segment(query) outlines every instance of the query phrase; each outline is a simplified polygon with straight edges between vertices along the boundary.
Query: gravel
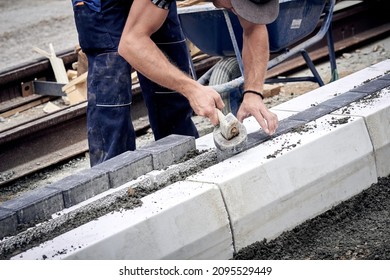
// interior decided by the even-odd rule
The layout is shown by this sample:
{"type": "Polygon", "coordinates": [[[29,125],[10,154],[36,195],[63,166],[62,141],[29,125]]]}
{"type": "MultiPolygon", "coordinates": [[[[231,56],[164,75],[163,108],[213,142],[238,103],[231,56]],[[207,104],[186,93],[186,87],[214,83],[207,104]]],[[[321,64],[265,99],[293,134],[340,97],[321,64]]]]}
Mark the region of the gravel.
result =
{"type": "Polygon", "coordinates": [[[275,239],[258,241],[244,248],[235,254],[234,260],[303,260],[307,259],[316,260],[390,260],[390,176],[387,177],[379,179],[377,184],[373,184],[370,188],[314,218],[303,223],[292,230],[285,232],[275,239]]]}

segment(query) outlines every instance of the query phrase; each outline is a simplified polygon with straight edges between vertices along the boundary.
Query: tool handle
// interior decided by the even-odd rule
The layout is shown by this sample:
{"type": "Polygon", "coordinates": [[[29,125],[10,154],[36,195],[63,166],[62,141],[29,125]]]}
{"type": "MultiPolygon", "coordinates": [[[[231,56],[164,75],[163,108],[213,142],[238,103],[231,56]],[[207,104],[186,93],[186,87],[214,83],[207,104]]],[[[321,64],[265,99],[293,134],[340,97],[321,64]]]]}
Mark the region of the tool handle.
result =
{"type": "Polygon", "coordinates": [[[220,123],[225,121],[225,116],[220,109],[216,108],[218,116],[219,121],[220,123]]]}

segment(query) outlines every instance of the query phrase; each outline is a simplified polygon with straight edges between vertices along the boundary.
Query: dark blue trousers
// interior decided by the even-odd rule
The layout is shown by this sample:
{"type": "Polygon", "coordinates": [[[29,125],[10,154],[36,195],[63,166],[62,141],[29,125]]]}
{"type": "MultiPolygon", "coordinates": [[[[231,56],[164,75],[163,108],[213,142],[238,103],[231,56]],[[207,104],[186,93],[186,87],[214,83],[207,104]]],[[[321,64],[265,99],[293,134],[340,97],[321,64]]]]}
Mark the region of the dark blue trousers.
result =
{"type": "MultiPolygon", "coordinates": [[[[102,7],[100,12],[93,11],[86,5],[74,6],[74,15],[81,48],[88,58],[88,96],[87,119],[88,138],[91,167],[126,151],[136,149],[134,128],[132,124],[131,113],[132,92],[131,85],[131,67],[117,52],[120,39],[129,11],[132,1],[126,0],[106,0],[101,3],[102,7]]],[[[187,99],[178,93],[162,87],[144,77],[138,73],[144,100],[148,110],[149,121],[156,140],[172,134],[177,134],[198,137],[197,129],[191,119],[193,112],[187,99]]],[[[186,73],[190,73],[189,58],[187,48],[179,22],[175,5],[170,11],[167,19],[163,25],[152,37],[157,46],[166,54],[173,63],[186,73]]]]}

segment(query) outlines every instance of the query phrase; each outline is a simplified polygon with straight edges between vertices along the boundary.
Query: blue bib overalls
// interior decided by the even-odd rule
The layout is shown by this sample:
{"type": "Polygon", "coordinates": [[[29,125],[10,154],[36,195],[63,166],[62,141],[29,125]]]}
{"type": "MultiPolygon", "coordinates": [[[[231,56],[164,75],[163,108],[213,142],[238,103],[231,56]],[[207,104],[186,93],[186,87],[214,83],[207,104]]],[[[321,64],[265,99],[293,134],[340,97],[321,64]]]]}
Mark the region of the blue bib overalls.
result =
{"type": "MultiPolygon", "coordinates": [[[[76,5],[79,0],[73,0],[74,15],[81,48],[88,58],[88,96],[87,119],[88,138],[91,167],[128,150],[135,150],[135,134],[131,118],[132,87],[131,76],[131,67],[118,53],[118,46],[124,25],[126,21],[132,1],[128,0],[86,0],[84,5],[76,5]]],[[[178,93],[162,87],[149,80],[138,73],[144,100],[148,110],[149,121],[156,140],[172,134],[188,135],[198,137],[198,132],[191,118],[193,112],[187,99],[178,93]]],[[[189,59],[187,48],[177,15],[176,3],[174,2],[165,23],[152,37],[157,46],[166,54],[173,63],[186,73],[190,73],[189,59]]]]}

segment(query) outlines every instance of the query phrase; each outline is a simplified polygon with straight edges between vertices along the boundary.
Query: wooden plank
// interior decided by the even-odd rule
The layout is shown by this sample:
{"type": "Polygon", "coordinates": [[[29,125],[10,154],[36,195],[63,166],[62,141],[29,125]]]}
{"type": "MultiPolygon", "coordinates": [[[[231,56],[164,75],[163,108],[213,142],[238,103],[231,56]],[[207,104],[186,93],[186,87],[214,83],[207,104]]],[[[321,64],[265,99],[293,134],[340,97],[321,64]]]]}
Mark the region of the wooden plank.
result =
{"type": "Polygon", "coordinates": [[[79,103],[87,100],[87,80],[88,72],[86,72],[81,75],[75,78],[69,82],[69,83],[62,87],[62,90],[66,93],[67,97],[67,101],[68,101],[70,105],[78,104],[79,103]]]}
{"type": "Polygon", "coordinates": [[[62,59],[57,57],[56,55],[52,44],[49,44],[50,52],[50,53],[47,52],[36,47],[33,47],[34,50],[42,55],[47,57],[49,60],[51,64],[57,82],[59,83],[63,83],[65,84],[69,82],[65,67],[62,59]]]}
{"type": "Polygon", "coordinates": [[[63,86],[62,90],[65,92],[70,89],[74,86],[80,83],[81,83],[85,82],[87,78],[88,72],[86,72],[84,73],[76,78],[75,78],[69,82],[64,86],[63,86]]]}

